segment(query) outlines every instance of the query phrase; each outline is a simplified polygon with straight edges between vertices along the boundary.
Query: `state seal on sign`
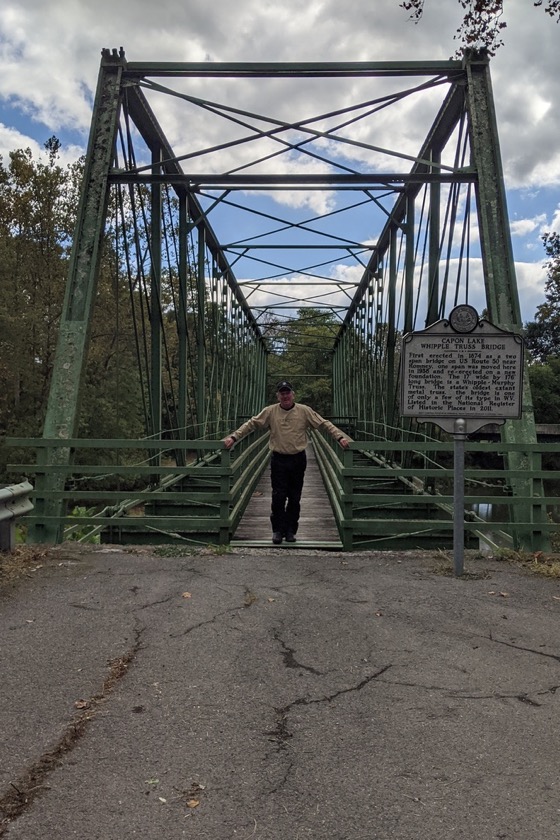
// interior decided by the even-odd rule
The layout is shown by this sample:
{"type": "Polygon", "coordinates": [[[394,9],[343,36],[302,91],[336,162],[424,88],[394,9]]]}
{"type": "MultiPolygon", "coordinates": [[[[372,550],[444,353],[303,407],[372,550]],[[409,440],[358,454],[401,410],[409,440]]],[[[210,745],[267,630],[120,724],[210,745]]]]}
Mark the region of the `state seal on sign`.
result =
{"type": "Polygon", "coordinates": [[[450,326],[457,332],[462,333],[468,333],[473,331],[479,322],[479,318],[477,310],[473,306],[466,304],[455,306],[448,318],[450,326]]]}

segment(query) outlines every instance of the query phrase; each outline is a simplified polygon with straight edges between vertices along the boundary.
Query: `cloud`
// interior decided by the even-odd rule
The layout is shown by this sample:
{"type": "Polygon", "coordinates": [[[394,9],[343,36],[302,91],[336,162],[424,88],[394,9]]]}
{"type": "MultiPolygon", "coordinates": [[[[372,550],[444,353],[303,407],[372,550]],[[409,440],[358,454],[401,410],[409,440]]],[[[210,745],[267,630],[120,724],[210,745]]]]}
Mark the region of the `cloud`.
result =
{"type": "Polygon", "coordinates": [[[516,269],[517,283],[522,312],[522,317],[524,322],[533,320],[535,312],[538,306],[543,303],[545,296],[544,290],[546,279],[546,272],[542,262],[516,262],[516,269]]]}
{"type": "MultiPolygon", "coordinates": [[[[124,47],[128,61],[212,62],[391,61],[449,58],[459,45],[453,38],[464,13],[455,0],[426,0],[424,19],[415,26],[396,0],[357,0],[344,4],[337,0],[285,0],[281,3],[217,0],[210,5],[188,0],[177,5],[176,0],[110,0],[98,0],[94,5],[74,0],[4,0],[0,12],[0,106],[0,120],[0,154],[28,146],[39,156],[45,139],[53,133],[63,141],[63,158],[69,161],[85,151],[102,48],[124,47]]],[[[532,208],[524,208],[511,226],[515,246],[520,248],[524,257],[549,218],[552,230],[560,230],[560,117],[557,88],[560,73],[559,26],[527,0],[507,0],[505,45],[490,63],[506,188],[516,201],[521,191],[534,190],[532,208]]],[[[257,128],[270,128],[269,117],[292,122],[302,116],[327,114],[342,103],[364,101],[405,87],[401,80],[333,79],[327,85],[312,78],[289,80],[271,78],[253,86],[249,80],[161,81],[169,87],[227,105],[239,102],[263,119],[251,119],[251,128],[237,126],[237,137],[257,128]]],[[[340,134],[352,140],[415,156],[440,102],[440,90],[401,97],[398,109],[380,107],[376,117],[340,127],[340,134]]],[[[177,100],[154,92],[147,95],[158,106],[157,115],[177,154],[193,150],[193,121],[199,105],[179,109],[177,100]]],[[[359,171],[384,167],[398,172],[410,168],[410,160],[352,145],[329,141],[316,147],[345,167],[359,171]]],[[[320,214],[334,210],[335,193],[287,190],[270,194],[280,211],[283,207],[320,214]]],[[[540,265],[516,257],[520,295],[527,318],[543,296],[543,275],[540,265]]],[[[209,173],[247,165],[255,157],[246,145],[221,151],[219,163],[208,154],[187,164],[209,173]]],[[[196,148],[204,149],[222,142],[224,121],[207,113],[197,124],[196,148]]],[[[289,148],[283,156],[285,172],[303,167],[316,173],[328,165],[289,148]]],[[[352,235],[364,241],[383,225],[372,212],[367,230],[352,230],[352,235]]],[[[281,148],[276,141],[263,138],[259,146],[263,157],[281,148]]],[[[313,124],[316,129],[345,119],[340,116],[313,124]]],[[[259,166],[272,172],[280,159],[259,166]]],[[[303,295],[306,287],[293,282],[292,289],[303,295]]],[[[470,242],[478,240],[475,221],[470,242]]],[[[342,265],[339,276],[350,270],[342,265]]]]}
{"type": "Polygon", "coordinates": [[[510,229],[512,236],[524,237],[528,235],[541,227],[546,220],[546,214],[542,214],[532,219],[519,219],[511,222],[510,229]]]}

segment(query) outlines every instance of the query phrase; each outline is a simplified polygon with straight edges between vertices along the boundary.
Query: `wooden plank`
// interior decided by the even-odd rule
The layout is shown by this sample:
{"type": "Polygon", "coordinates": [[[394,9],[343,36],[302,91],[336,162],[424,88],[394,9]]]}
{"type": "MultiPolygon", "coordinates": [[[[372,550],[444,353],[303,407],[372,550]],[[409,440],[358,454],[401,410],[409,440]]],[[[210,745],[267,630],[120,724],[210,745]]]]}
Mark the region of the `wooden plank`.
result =
{"type": "MultiPolygon", "coordinates": [[[[309,545],[319,544],[340,545],[340,538],[312,445],[306,448],[307,465],[301,503],[301,513],[297,540],[298,544],[305,543],[309,545]]],[[[239,542],[256,541],[270,543],[271,539],[270,509],[271,501],[270,470],[267,466],[248,505],[232,540],[232,546],[239,542]]]]}

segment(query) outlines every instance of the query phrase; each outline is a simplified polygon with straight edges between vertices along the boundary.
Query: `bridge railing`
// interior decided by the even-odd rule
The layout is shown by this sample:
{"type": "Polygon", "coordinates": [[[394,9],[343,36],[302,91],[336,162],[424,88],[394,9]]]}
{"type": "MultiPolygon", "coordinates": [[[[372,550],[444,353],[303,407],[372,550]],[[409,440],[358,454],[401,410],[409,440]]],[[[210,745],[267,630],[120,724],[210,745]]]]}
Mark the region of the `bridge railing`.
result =
{"type": "MultiPolygon", "coordinates": [[[[268,434],[252,433],[228,451],[220,441],[197,440],[171,441],[10,439],[8,445],[36,449],[36,462],[9,466],[35,481],[29,492],[34,508],[22,513],[21,520],[33,526],[34,542],[52,542],[64,539],[97,540],[105,542],[173,542],[229,544],[268,460],[268,434]],[[56,452],[61,447],[72,450],[72,463],[57,463],[56,452]],[[61,482],[55,488],[45,478],[57,474],[61,482]]],[[[344,550],[451,547],[453,536],[453,443],[449,441],[410,441],[358,440],[345,451],[330,437],[314,431],[312,438],[344,550]]],[[[560,530],[560,470],[554,468],[557,444],[488,443],[467,440],[465,476],[465,545],[538,550],[548,547],[550,537],[560,530]],[[523,452],[527,469],[503,470],[503,456],[512,449],[523,452]],[[545,498],[532,491],[542,479],[545,489],[545,498]]]]}
{"type": "Polygon", "coordinates": [[[177,540],[197,544],[228,544],[268,458],[267,435],[248,435],[230,451],[218,440],[156,440],[8,439],[5,444],[37,453],[34,463],[9,464],[9,469],[35,478],[35,488],[29,492],[35,503],[35,510],[24,519],[33,528],[34,542],[59,542],[65,539],[108,542],[172,542],[177,540]],[[72,452],[71,463],[59,463],[56,454],[61,448],[72,452]],[[52,489],[52,475],[59,477],[56,489],[52,489]]]}
{"type": "MultiPolygon", "coordinates": [[[[315,432],[312,439],[342,541],[345,550],[437,547],[450,548],[453,543],[453,441],[355,441],[343,453],[329,436],[315,432]]],[[[532,551],[549,547],[551,537],[560,532],[560,471],[553,466],[558,452],[558,444],[487,443],[469,440],[465,445],[466,456],[465,479],[465,541],[470,547],[509,548],[532,551]],[[522,453],[526,461],[526,469],[504,470],[502,458],[512,449],[522,453]],[[532,491],[534,479],[543,479],[545,498],[532,491]]]]}

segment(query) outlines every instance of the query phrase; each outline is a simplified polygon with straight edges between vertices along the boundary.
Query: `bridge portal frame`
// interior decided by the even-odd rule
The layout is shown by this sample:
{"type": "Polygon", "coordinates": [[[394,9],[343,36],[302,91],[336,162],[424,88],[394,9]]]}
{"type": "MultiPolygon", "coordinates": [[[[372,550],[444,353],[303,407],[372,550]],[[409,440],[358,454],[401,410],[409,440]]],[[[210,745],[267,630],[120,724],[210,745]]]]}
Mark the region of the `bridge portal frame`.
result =
{"type": "MultiPolygon", "coordinates": [[[[157,256],[161,250],[161,185],[171,184],[180,202],[182,232],[195,221],[200,243],[208,247],[220,275],[225,278],[250,327],[254,341],[261,347],[260,373],[255,385],[255,399],[262,402],[265,396],[263,364],[267,351],[265,340],[195,192],[203,187],[230,190],[300,187],[311,189],[365,189],[382,185],[401,191],[371,254],[334,344],[333,390],[337,397],[333,412],[340,416],[353,414],[348,371],[354,360],[346,345],[366,296],[387,264],[390,300],[395,293],[396,236],[403,231],[407,257],[404,312],[404,332],[413,328],[413,310],[415,198],[423,185],[429,185],[431,207],[429,273],[430,290],[427,321],[436,317],[439,292],[440,187],[445,183],[472,183],[476,191],[489,319],[506,330],[522,330],[488,61],[484,54],[468,53],[462,61],[309,63],[218,63],[128,62],[122,50],[103,50],[86,161],[84,179],[43,435],[44,440],[69,440],[77,436],[82,388],[110,189],[115,184],[143,184],[150,190],[152,219],[151,245],[154,256],[151,268],[152,296],[158,296],[161,279],[157,256]],[[450,82],[450,91],[410,171],[310,175],[184,173],[138,83],[143,78],[206,76],[228,78],[445,76],[450,82]],[[114,166],[119,120],[124,110],[152,153],[151,166],[140,171],[117,171],[114,166]],[[461,119],[466,117],[471,147],[470,165],[452,170],[441,166],[441,150],[461,119]]],[[[37,510],[45,519],[33,528],[33,541],[55,542],[62,540],[61,469],[72,457],[71,449],[59,445],[40,449],[43,465],[53,465],[53,471],[42,471],[38,484],[37,510]]],[[[151,434],[156,442],[162,436],[161,334],[157,317],[150,322],[151,371],[150,400],[151,434]]],[[[537,442],[527,376],[523,421],[506,423],[505,439],[514,444],[537,442]]],[[[537,529],[545,514],[540,504],[524,504],[519,519],[536,523],[520,542],[533,548],[542,548],[546,538],[537,529]]],[[[186,345],[180,344],[180,415],[184,420],[186,384],[186,345]]],[[[510,456],[510,469],[539,468],[533,457],[515,450],[510,456]]],[[[529,474],[519,491],[524,498],[539,498],[538,479],[529,474]]],[[[393,377],[396,358],[395,323],[388,323],[389,369],[393,377]]],[[[204,401],[202,368],[199,372],[197,403],[204,401]]],[[[204,342],[204,311],[199,311],[199,337],[204,342]]],[[[185,274],[186,254],[182,249],[180,273],[185,274]]],[[[204,282],[203,256],[201,251],[199,281],[204,282]]],[[[397,409],[392,389],[388,398],[390,408],[397,409]]],[[[204,365],[201,352],[197,363],[204,365]]]]}

